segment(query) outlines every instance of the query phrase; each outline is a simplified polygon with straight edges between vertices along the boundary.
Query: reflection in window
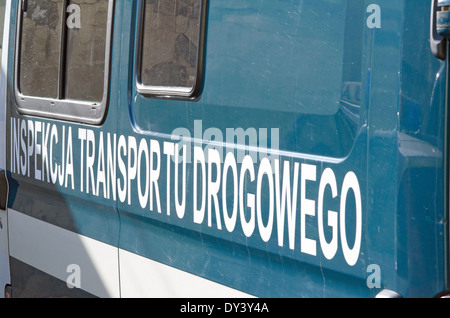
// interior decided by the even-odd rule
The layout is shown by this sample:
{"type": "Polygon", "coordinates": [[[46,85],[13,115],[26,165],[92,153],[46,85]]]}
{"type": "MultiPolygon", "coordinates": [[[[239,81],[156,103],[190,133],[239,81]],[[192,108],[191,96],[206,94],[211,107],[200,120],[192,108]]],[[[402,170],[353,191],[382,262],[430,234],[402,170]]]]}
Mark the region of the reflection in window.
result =
{"type": "Polygon", "coordinates": [[[55,0],[51,1],[47,0],[33,1],[29,0],[27,6],[27,11],[23,13],[22,22],[20,57],[19,85],[21,91],[24,95],[41,97],[56,98],[58,93],[58,79],[60,60],[61,27],[62,15],[62,1],[55,0]]]}
{"type": "Polygon", "coordinates": [[[105,59],[109,0],[74,0],[70,1],[56,0],[27,0],[22,15],[18,79],[20,92],[25,96],[51,98],[60,100],[67,99],[94,102],[102,101],[105,79],[105,59]],[[74,12],[79,15],[80,24],[76,26],[70,26],[66,21],[74,12]],[[75,12],[70,10],[70,5],[74,5],[79,9],[75,12]]]}
{"type": "Polygon", "coordinates": [[[192,91],[195,87],[197,81],[200,51],[201,47],[201,15],[203,0],[147,0],[145,3],[142,41],[141,74],[141,82],[144,86],[171,87],[182,88],[183,91],[192,91]]]}
{"type": "Polygon", "coordinates": [[[73,99],[95,101],[101,101],[103,94],[105,63],[105,56],[107,25],[108,7],[108,0],[103,0],[99,1],[77,0],[69,3],[79,5],[81,16],[81,28],[72,27],[67,29],[66,71],[66,85],[65,97],[69,99],[73,99]]]}

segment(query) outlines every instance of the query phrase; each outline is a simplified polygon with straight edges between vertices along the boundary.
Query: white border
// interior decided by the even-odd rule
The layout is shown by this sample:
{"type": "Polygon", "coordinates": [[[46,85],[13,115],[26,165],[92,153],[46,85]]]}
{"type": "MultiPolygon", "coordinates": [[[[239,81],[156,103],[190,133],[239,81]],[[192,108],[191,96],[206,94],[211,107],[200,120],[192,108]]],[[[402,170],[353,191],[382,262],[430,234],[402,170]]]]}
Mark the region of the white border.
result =
{"type": "Polygon", "coordinates": [[[10,255],[19,260],[65,282],[72,282],[70,276],[74,273],[69,266],[77,265],[79,269],[79,280],[80,288],[94,295],[101,297],[110,297],[115,298],[120,296],[119,287],[118,248],[64,229],[29,216],[9,208],[9,231],[10,255]]]}
{"type": "Polygon", "coordinates": [[[122,297],[127,298],[140,298],[144,297],[149,298],[248,298],[253,296],[192,274],[188,273],[121,249],[119,253],[120,259],[121,293],[122,297]]]}
{"type": "Polygon", "coordinates": [[[66,282],[72,273],[67,271],[69,265],[78,265],[80,270],[80,288],[94,295],[101,297],[148,298],[180,298],[248,298],[253,296],[217,283],[154,261],[138,255],[64,229],[10,209],[9,211],[10,247],[11,256],[46,273],[66,282]]]}

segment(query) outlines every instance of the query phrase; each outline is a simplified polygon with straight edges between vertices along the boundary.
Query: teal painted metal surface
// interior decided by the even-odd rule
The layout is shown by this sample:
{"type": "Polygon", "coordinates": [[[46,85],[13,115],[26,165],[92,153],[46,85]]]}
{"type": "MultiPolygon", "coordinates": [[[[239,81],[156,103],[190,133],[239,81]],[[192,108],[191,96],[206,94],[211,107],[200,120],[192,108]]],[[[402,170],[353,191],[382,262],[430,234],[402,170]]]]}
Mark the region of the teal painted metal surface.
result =
{"type": "MultiPolygon", "coordinates": [[[[150,214],[119,204],[124,219],[121,246],[166,263],[224,282],[228,285],[262,296],[332,296],[343,290],[346,296],[367,296],[376,294],[379,290],[367,287],[368,269],[371,264],[379,265],[383,278],[382,287],[393,289],[405,296],[433,295],[436,289],[444,288],[444,223],[442,188],[443,113],[445,73],[442,64],[434,59],[426,47],[419,44],[427,42],[427,18],[422,15],[428,9],[428,4],[408,5],[404,2],[381,2],[383,25],[380,29],[368,29],[365,24],[365,10],[368,3],[345,1],[313,3],[283,1],[274,3],[261,2],[257,4],[239,1],[239,5],[211,3],[208,25],[206,80],[202,98],[197,104],[176,101],[148,100],[134,92],[130,107],[131,123],[140,131],[163,144],[178,127],[186,128],[195,140],[204,139],[210,127],[217,128],[223,135],[211,133],[210,138],[219,149],[228,127],[279,128],[280,163],[289,161],[292,175],[294,163],[315,165],[317,169],[316,181],[307,190],[306,198],[317,198],[320,176],[327,167],[334,171],[340,185],[348,171],[355,171],[361,187],[363,212],[361,248],[357,263],[351,267],[345,262],[341,245],[331,262],[320,251],[316,216],[305,218],[307,232],[317,244],[316,257],[301,252],[298,231],[294,250],[277,247],[275,226],[267,244],[256,231],[247,239],[237,227],[230,233],[214,224],[193,224],[189,210],[181,221],[174,214],[174,205],[169,216],[165,215],[165,201],[161,200],[161,213],[150,214]],[[425,245],[432,238],[436,238],[434,250],[425,245]],[[412,21],[423,21],[423,28],[411,25],[412,21]],[[134,229],[140,227],[143,232],[138,240],[134,229]],[[166,243],[156,246],[145,242],[162,241],[166,243]],[[191,252],[179,258],[187,248],[191,252]],[[202,128],[194,123],[201,119],[202,128]]],[[[339,211],[335,200],[328,200],[324,205],[335,211],[339,211]]],[[[353,211],[346,222],[353,225],[357,222],[353,211]]],[[[192,206],[192,193],[187,189],[187,206],[192,206]]],[[[121,129],[131,132],[125,122],[121,129]]],[[[162,160],[161,173],[167,169],[162,160]]],[[[159,193],[166,193],[163,185],[159,193]]],[[[188,176],[194,169],[188,167],[188,176]]],[[[206,141],[203,147],[212,145],[206,141]]]]}
{"type": "MultiPolygon", "coordinates": [[[[138,13],[136,1],[117,1],[115,9],[109,103],[107,115],[101,126],[88,126],[16,114],[10,86],[8,129],[17,136],[32,125],[55,130],[59,136],[72,144],[74,173],[51,182],[51,171],[43,171],[40,180],[36,180],[34,161],[27,165],[32,177],[22,173],[13,154],[7,156],[11,176],[10,207],[67,229],[250,294],[267,297],[373,297],[384,287],[407,297],[431,297],[446,288],[445,240],[448,226],[443,201],[445,63],[434,58],[428,47],[430,4],[425,1],[378,1],[381,26],[368,22],[377,11],[368,11],[371,1],[345,0],[302,1],[287,0],[273,1],[209,1],[205,61],[204,87],[198,102],[149,98],[138,93],[135,84],[135,56],[138,13]],[[118,159],[113,164],[117,182],[99,178],[104,174],[99,163],[104,158],[118,159]],[[371,285],[373,269],[379,269],[379,284],[371,285]],[[176,150],[186,155],[185,161],[175,161],[176,150]],[[238,132],[248,133],[246,143],[237,139],[238,132]]],[[[55,147],[52,160],[67,167],[67,152],[59,142],[55,147]]],[[[11,23],[10,61],[14,56],[15,15],[11,23]]],[[[8,148],[13,150],[16,141],[9,139],[8,148]]],[[[13,68],[10,64],[9,73],[13,78],[13,68]]]]}

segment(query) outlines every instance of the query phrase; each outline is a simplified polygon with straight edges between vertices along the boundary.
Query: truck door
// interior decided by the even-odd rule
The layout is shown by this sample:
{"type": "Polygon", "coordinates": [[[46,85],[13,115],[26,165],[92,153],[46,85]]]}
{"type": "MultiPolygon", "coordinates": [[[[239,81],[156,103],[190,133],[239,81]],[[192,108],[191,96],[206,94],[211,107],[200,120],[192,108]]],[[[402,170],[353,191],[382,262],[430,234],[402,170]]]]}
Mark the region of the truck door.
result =
{"type": "Polygon", "coordinates": [[[6,125],[8,139],[6,143],[6,158],[9,175],[9,208],[8,213],[11,280],[13,297],[33,297],[92,296],[119,297],[118,254],[117,248],[119,224],[114,201],[109,199],[110,192],[103,187],[107,163],[101,155],[107,152],[107,143],[114,134],[116,125],[115,104],[110,102],[110,76],[114,69],[111,65],[113,34],[114,0],[92,1],[32,0],[26,1],[11,1],[12,10],[9,39],[8,90],[6,125]]]}
{"type": "Polygon", "coordinates": [[[381,295],[430,296],[442,290],[444,283],[444,226],[442,191],[443,79],[444,64],[433,57],[429,49],[429,2],[389,1],[328,0],[312,1],[254,1],[250,0],[210,1],[150,1],[124,2],[124,11],[134,14],[123,21],[130,26],[136,42],[130,42],[129,95],[122,94],[117,149],[118,206],[121,220],[120,250],[121,296],[214,295],[250,295],[270,297],[356,297],[381,295]]]}
{"type": "Polygon", "coordinates": [[[365,25],[366,9],[365,2],[352,0],[322,1],[152,1],[141,0],[135,16],[128,19],[135,37],[130,93],[131,98],[121,97],[128,107],[120,107],[118,162],[118,201],[121,218],[120,254],[121,288],[122,296],[244,296],[289,297],[338,295],[346,283],[348,295],[367,295],[371,292],[365,285],[365,245],[362,225],[367,216],[361,212],[365,201],[367,142],[364,132],[366,108],[365,91],[368,75],[365,35],[372,33],[365,25]]]}

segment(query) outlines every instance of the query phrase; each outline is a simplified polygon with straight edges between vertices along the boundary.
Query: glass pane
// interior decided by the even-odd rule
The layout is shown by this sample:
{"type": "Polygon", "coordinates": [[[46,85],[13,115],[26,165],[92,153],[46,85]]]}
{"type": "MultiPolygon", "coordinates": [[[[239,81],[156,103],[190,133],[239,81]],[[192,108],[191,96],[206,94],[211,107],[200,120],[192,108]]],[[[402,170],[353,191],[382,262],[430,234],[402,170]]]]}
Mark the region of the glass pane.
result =
{"type": "Polygon", "coordinates": [[[141,76],[142,85],[151,86],[180,87],[191,89],[196,85],[197,74],[201,10],[202,0],[146,0],[145,5],[142,53],[141,76]]]}
{"type": "Polygon", "coordinates": [[[58,89],[59,60],[61,32],[62,10],[62,0],[29,0],[27,6],[27,11],[22,14],[21,44],[20,55],[19,85],[21,93],[30,96],[34,96],[56,98],[58,89]]]}
{"type": "Polygon", "coordinates": [[[88,101],[95,101],[100,102],[102,99],[105,80],[105,58],[108,12],[108,0],[101,0],[97,1],[87,0],[70,1],[68,9],[67,32],[66,69],[66,83],[65,98],[88,101]]]}

